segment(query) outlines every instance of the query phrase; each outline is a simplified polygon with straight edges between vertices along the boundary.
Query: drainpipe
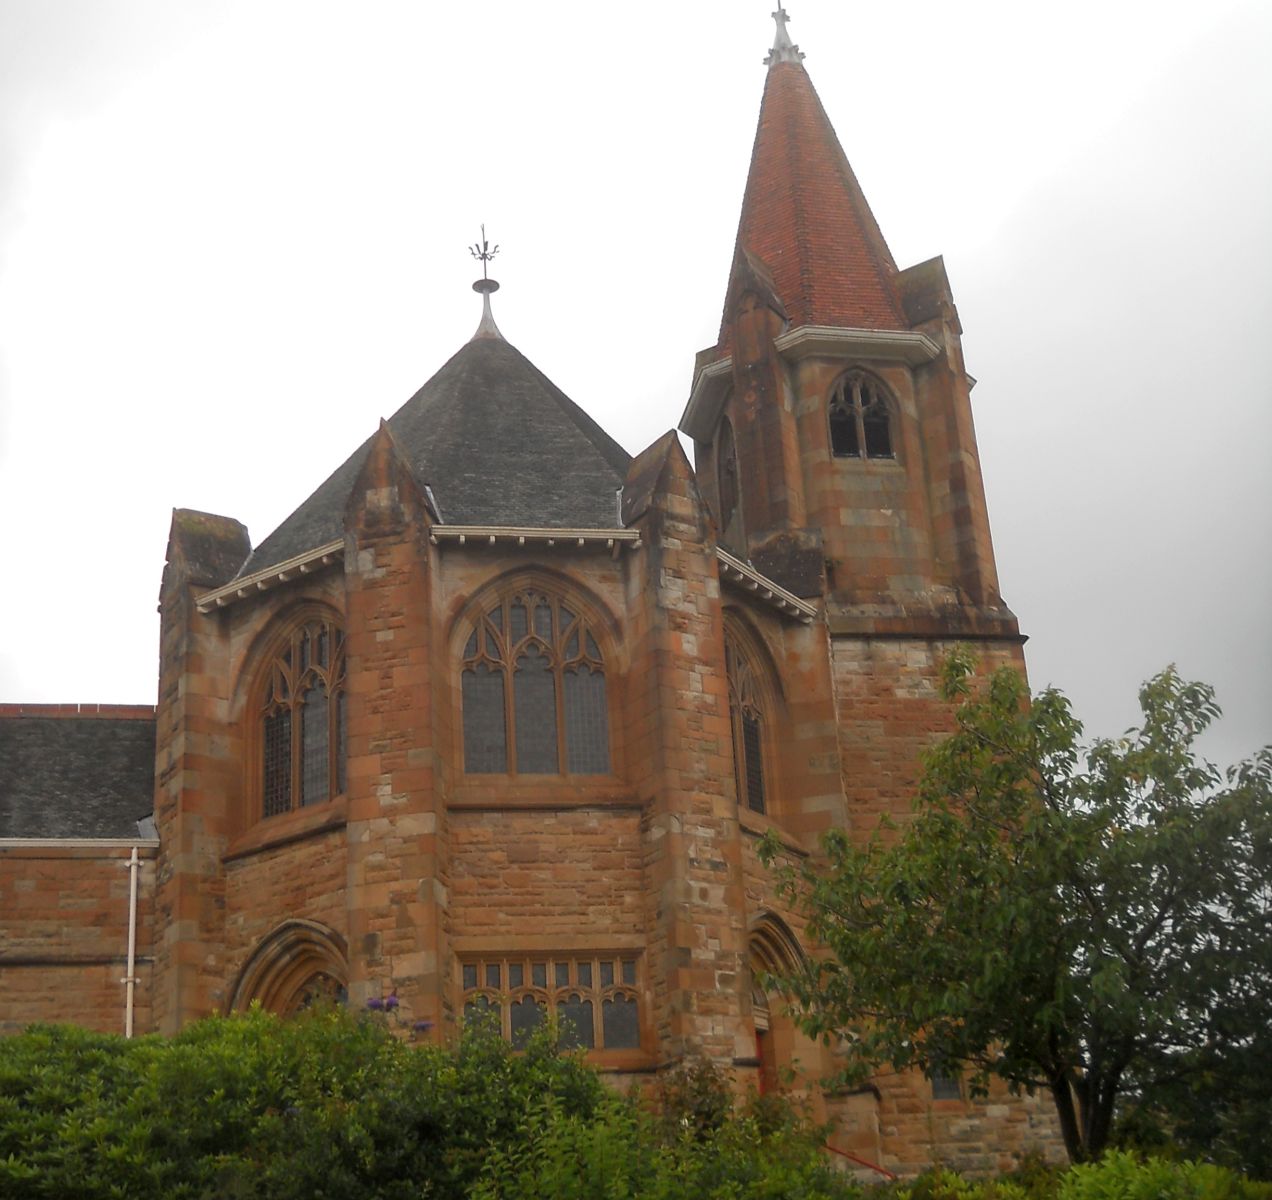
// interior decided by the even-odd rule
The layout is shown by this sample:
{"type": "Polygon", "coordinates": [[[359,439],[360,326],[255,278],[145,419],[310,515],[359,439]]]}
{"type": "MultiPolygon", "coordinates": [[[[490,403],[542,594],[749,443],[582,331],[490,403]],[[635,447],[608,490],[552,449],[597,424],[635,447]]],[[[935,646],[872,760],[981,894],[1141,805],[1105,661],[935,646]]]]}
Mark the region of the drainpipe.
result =
{"type": "Polygon", "coordinates": [[[134,1001],[136,980],[135,971],[136,927],[139,861],[138,850],[134,844],[131,851],[131,857],[128,864],[130,873],[129,917],[127,955],[127,973],[122,981],[126,986],[125,1013],[125,1038],[132,1038],[134,1030],[134,1001]]]}

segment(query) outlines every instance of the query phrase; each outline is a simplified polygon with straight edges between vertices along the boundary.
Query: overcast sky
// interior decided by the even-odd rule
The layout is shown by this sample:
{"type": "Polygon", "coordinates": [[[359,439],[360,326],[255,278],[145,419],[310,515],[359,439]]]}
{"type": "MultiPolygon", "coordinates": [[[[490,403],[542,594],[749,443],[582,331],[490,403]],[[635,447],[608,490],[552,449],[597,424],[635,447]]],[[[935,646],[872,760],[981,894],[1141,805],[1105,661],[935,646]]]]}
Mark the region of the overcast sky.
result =
{"type": "MultiPolygon", "coordinates": [[[[8,527],[0,601],[0,700],[154,702],[158,590],[172,506],[234,515],[260,540],[470,336],[480,315],[467,248],[483,220],[498,243],[496,317],[505,335],[634,453],[679,421],[697,349],[714,344],[772,33],[771,0],[688,0],[676,5],[175,0],[0,0],[0,508],[8,527]]],[[[1117,734],[1135,719],[1138,683],[1168,662],[1216,685],[1227,715],[1205,750],[1226,763],[1272,740],[1272,53],[1272,5],[1263,0],[1072,0],[1064,6],[997,2],[790,0],[791,31],[899,264],[944,254],[962,319],[1002,588],[1027,634],[1031,683],[1063,687],[1094,734],[1117,734]]]]}

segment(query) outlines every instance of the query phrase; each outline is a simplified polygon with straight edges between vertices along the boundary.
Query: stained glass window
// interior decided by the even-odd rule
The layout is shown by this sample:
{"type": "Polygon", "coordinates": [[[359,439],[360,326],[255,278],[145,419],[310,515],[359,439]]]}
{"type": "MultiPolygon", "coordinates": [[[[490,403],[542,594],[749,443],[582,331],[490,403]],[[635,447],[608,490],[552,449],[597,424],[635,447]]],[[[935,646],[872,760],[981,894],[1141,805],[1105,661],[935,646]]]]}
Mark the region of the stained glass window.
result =
{"type": "Polygon", "coordinates": [[[267,666],[267,690],[260,712],[261,775],[261,813],[268,818],[298,807],[323,803],[345,790],[346,720],[344,644],[342,630],[330,618],[314,617],[295,627],[267,666]]]}
{"type": "Polygon", "coordinates": [[[560,775],[604,775],[610,773],[609,720],[604,666],[597,640],[584,619],[551,593],[525,588],[502,597],[478,619],[465,644],[461,683],[465,771],[478,774],[560,775]]]}

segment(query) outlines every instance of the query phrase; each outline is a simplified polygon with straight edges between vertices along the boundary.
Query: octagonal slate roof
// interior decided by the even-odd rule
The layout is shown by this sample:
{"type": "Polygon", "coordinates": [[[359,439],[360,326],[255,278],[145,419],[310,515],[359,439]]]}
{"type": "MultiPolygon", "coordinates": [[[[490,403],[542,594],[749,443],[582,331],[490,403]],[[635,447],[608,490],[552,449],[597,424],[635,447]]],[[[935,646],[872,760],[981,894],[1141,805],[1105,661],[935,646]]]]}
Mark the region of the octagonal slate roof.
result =
{"type": "MultiPolygon", "coordinates": [[[[618,525],[616,492],[622,485],[631,455],[502,336],[478,336],[465,345],[387,421],[391,431],[421,484],[431,487],[444,524],[562,528],[612,528],[618,525]]],[[[267,568],[342,537],[345,503],[370,446],[370,437],[254,551],[237,573],[241,576],[267,568]]]]}

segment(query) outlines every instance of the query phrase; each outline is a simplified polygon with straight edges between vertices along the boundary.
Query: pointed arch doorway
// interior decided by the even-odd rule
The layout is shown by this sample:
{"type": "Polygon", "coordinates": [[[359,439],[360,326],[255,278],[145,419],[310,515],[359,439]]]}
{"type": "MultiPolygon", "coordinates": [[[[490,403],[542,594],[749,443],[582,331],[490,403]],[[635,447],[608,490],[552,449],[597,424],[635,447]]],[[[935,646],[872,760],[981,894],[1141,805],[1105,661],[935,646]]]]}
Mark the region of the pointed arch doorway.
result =
{"type": "Polygon", "coordinates": [[[748,941],[748,962],[751,978],[752,1013],[755,1029],[759,1092],[763,1094],[780,1090],[784,1072],[793,1065],[795,1023],[785,1009],[778,994],[766,990],[763,983],[764,976],[790,974],[804,962],[804,954],[788,925],[775,914],[765,911],[753,922],[748,941]]]}
{"type": "Polygon", "coordinates": [[[231,1012],[245,1011],[253,1001],[259,1001],[264,1008],[280,1015],[290,1015],[317,1002],[343,1003],[348,982],[348,965],[345,939],[332,929],[313,921],[293,919],[281,923],[257,945],[243,966],[232,990],[227,1008],[231,1012]]]}

